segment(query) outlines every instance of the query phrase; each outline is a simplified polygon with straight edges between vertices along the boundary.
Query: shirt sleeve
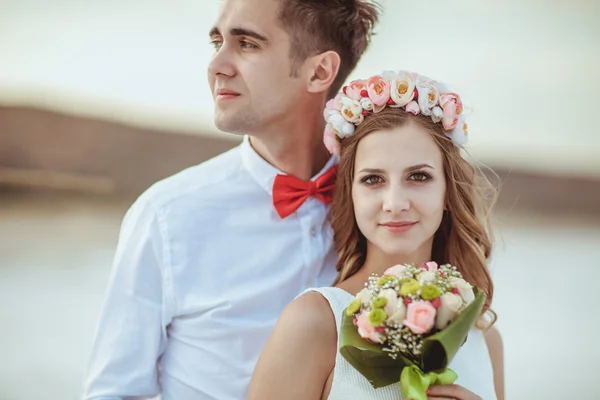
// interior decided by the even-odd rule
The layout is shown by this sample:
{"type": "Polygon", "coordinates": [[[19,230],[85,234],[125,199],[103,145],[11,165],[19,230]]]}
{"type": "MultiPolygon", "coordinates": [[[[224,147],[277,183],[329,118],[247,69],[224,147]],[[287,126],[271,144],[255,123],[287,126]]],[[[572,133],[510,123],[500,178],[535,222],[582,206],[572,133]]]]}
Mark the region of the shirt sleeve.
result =
{"type": "Polygon", "coordinates": [[[160,392],[158,367],[158,359],[164,351],[167,341],[167,328],[174,314],[170,280],[168,234],[163,214],[142,195],[127,212],[123,221],[109,282],[93,341],[91,355],[85,381],[85,400],[95,400],[140,399],[155,396],[160,392]]]}

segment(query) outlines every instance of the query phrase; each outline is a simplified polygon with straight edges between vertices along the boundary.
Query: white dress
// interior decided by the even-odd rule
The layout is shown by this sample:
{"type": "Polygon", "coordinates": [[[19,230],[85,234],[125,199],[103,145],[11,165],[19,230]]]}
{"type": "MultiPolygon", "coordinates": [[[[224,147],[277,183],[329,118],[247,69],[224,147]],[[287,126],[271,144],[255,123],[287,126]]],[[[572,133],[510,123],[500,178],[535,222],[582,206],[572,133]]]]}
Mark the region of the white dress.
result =
{"type": "MultiPolygon", "coordinates": [[[[468,339],[455,356],[449,367],[455,371],[459,377],[455,383],[464,387],[486,400],[496,400],[491,362],[484,336],[481,330],[473,329],[469,334],[468,339]]],[[[378,389],[373,388],[370,383],[345,360],[338,351],[336,357],[332,385],[328,400],[396,400],[402,399],[399,383],[392,384],[378,389]]],[[[327,299],[335,317],[338,337],[343,313],[355,297],[341,289],[333,287],[325,287],[323,288],[309,289],[302,294],[312,291],[318,292],[327,299]]]]}

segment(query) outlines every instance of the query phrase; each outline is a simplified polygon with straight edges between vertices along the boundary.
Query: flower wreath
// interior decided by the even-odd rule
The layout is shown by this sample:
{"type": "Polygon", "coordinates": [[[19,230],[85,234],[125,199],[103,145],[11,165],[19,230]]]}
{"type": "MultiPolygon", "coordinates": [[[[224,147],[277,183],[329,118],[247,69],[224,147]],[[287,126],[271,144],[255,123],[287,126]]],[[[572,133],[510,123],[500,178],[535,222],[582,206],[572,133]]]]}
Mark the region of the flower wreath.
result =
{"type": "Polygon", "coordinates": [[[380,112],[386,107],[401,108],[415,115],[422,114],[431,117],[434,123],[442,123],[446,135],[458,146],[463,146],[467,140],[468,132],[463,113],[463,106],[460,96],[452,91],[444,84],[430,79],[424,76],[404,71],[395,72],[391,71],[385,71],[380,75],[375,75],[366,80],[354,80],[332,99],[327,102],[324,111],[324,118],[327,123],[324,133],[324,142],[330,153],[340,155],[340,140],[353,134],[356,126],[362,123],[367,116],[380,112]]]}

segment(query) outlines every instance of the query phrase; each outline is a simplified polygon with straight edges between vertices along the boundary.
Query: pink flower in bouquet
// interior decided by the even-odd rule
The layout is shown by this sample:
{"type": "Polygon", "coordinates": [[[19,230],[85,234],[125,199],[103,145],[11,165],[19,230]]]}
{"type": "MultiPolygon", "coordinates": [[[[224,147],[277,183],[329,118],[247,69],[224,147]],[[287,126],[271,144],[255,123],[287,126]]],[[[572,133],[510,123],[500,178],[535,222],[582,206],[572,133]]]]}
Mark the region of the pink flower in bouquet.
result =
{"type": "Polygon", "coordinates": [[[384,275],[392,276],[401,277],[403,276],[406,270],[406,266],[400,264],[391,267],[387,269],[384,273],[384,275]]]}
{"type": "Polygon", "coordinates": [[[437,271],[439,267],[437,263],[432,261],[428,262],[424,265],[426,266],[428,271],[433,272],[437,271]]]}
{"type": "Polygon", "coordinates": [[[356,321],[356,325],[358,328],[358,332],[361,337],[369,340],[375,343],[380,343],[382,336],[372,325],[369,321],[368,314],[366,311],[363,311],[358,317],[356,321]]]}
{"type": "Polygon", "coordinates": [[[424,334],[430,331],[435,324],[436,310],[434,306],[428,301],[414,301],[408,305],[407,310],[406,318],[403,323],[407,327],[415,334],[424,334]]]}

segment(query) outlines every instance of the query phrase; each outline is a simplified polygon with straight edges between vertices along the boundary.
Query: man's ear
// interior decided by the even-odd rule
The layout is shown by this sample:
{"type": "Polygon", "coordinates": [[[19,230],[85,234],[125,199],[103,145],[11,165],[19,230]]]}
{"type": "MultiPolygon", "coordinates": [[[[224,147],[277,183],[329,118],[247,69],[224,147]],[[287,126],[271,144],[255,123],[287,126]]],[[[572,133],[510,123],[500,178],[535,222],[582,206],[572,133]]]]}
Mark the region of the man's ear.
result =
{"type": "Polygon", "coordinates": [[[336,51],[326,51],[310,58],[307,63],[309,78],[307,85],[308,92],[315,93],[328,92],[330,87],[336,79],[340,66],[340,57],[336,51]]]}

